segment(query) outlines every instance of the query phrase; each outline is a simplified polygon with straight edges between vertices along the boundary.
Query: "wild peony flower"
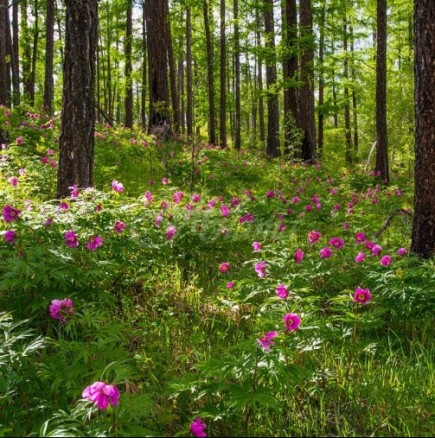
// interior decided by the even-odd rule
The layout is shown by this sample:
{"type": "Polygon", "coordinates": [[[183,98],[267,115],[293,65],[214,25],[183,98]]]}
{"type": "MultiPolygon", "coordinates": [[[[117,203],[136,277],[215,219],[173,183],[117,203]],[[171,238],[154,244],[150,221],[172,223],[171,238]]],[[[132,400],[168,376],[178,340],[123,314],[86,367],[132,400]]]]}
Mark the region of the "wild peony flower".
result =
{"type": "Polygon", "coordinates": [[[122,193],[124,191],[124,187],[123,184],[115,180],[113,180],[112,183],[112,188],[115,192],[122,193]]]}
{"type": "Polygon", "coordinates": [[[91,251],[97,251],[95,250],[103,245],[103,240],[101,236],[91,236],[86,245],[87,249],[91,251]]]}
{"type": "Polygon", "coordinates": [[[18,145],[22,145],[24,141],[23,137],[20,136],[16,138],[16,144],[18,145]]]}
{"type": "Polygon", "coordinates": [[[176,227],[174,226],[169,226],[166,231],[165,234],[167,240],[172,240],[175,235],[177,231],[176,227]]]}
{"type": "Polygon", "coordinates": [[[366,241],[366,237],[365,233],[361,232],[359,232],[355,234],[355,241],[358,243],[364,243],[366,241]]]}
{"type": "Polygon", "coordinates": [[[378,256],[381,251],[382,251],[382,247],[379,245],[374,245],[372,248],[372,253],[374,256],[378,256]]]}
{"type": "Polygon", "coordinates": [[[5,241],[10,244],[13,244],[16,238],[16,232],[12,230],[8,230],[3,236],[5,241]]]}
{"type": "Polygon", "coordinates": [[[281,284],[279,284],[276,289],[276,293],[279,298],[284,299],[288,297],[289,293],[287,287],[281,284]]]}
{"type": "Polygon", "coordinates": [[[196,437],[202,438],[207,437],[207,435],[205,431],[206,429],[206,425],[202,419],[200,418],[196,418],[190,425],[190,430],[192,434],[196,437]]]}
{"type": "Polygon", "coordinates": [[[173,199],[175,204],[179,204],[182,200],[184,196],[184,193],[182,191],[178,191],[173,194],[173,199]]]}
{"type": "Polygon", "coordinates": [[[147,203],[148,203],[152,202],[153,198],[153,197],[150,191],[146,191],[144,195],[145,201],[147,203]]]}
{"type": "Polygon", "coordinates": [[[381,264],[382,265],[386,267],[391,265],[392,261],[392,260],[391,256],[387,255],[386,255],[382,257],[380,262],[381,264]]]}
{"type": "Polygon", "coordinates": [[[284,323],[286,331],[293,331],[298,329],[300,325],[301,321],[301,317],[296,314],[292,313],[290,314],[285,314],[282,319],[284,323]]]}
{"type": "Polygon", "coordinates": [[[409,251],[405,248],[401,248],[397,251],[397,255],[402,256],[407,254],[408,252],[409,251]]]}
{"type": "Polygon", "coordinates": [[[77,198],[79,194],[79,192],[78,185],[76,184],[70,187],[69,186],[70,194],[71,198],[77,198]]]}
{"type": "Polygon", "coordinates": [[[287,227],[287,225],[283,223],[282,223],[278,226],[277,230],[280,232],[285,231],[287,227]]]}
{"type": "Polygon", "coordinates": [[[310,231],[308,234],[308,240],[313,244],[319,241],[322,236],[318,231],[310,231]]]}
{"type": "Polygon", "coordinates": [[[232,289],[233,288],[235,283],[233,282],[235,281],[230,281],[226,284],[226,288],[228,289],[232,289]]]}
{"type": "Polygon", "coordinates": [[[254,269],[258,276],[258,277],[262,278],[266,276],[267,272],[268,265],[267,264],[265,261],[260,261],[254,265],[254,269]]]}
{"type": "Polygon", "coordinates": [[[163,215],[160,213],[159,213],[155,220],[155,222],[154,222],[157,227],[160,227],[160,223],[163,219],[163,215]]]}
{"type": "Polygon", "coordinates": [[[65,232],[64,236],[66,245],[70,248],[78,247],[79,243],[78,244],[78,239],[77,234],[72,230],[68,230],[70,231],[65,232]]]}
{"type": "Polygon", "coordinates": [[[364,261],[365,257],[365,254],[363,252],[359,252],[355,258],[355,262],[359,263],[363,261],[364,261]]]}
{"type": "Polygon", "coordinates": [[[192,202],[197,203],[200,201],[200,195],[198,194],[194,194],[192,197],[192,202]]]}
{"type": "Polygon", "coordinates": [[[108,408],[109,404],[113,406],[117,406],[118,404],[120,393],[117,387],[113,385],[107,384],[103,382],[96,382],[91,385],[85,388],[82,394],[83,398],[92,402],[101,410],[104,410],[108,408]]]}
{"type": "Polygon", "coordinates": [[[6,205],[3,209],[3,218],[6,222],[10,222],[17,221],[19,218],[20,213],[21,215],[21,210],[16,209],[8,205],[6,205]]]}
{"type": "Polygon", "coordinates": [[[331,257],[332,255],[332,251],[329,247],[325,247],[321,249],[319,253],[321,257],[321,258],[326,259],[331,257]]]}
{"type": "Polygon", "coordinates": [[[303,253],[302,249],[298,248],[295,253],[294,256],[295,263],[301,263],[304,257],[304,251],[303,253]]]}
{"type": "Polygon", "coordinates": [[[9,178],[8,179],[9,184],[10,184],[14,187],[16,187],[18,185],[19,181],[17,177],[14,176],[9,178]]]}
{"type": "Polygon", "coordinates": [[[74,309],[72,300],[68,298],[65,298],[61,300],[52,300],[49,310],[50,311],[50,315],[53,319],[57,319],[61,322],[67,322],[74,314],[74,309]]]}
{"type": "Polygon", "coordinates": [[[231,203],[232,206],[235,207],[239,205],[240,203],[239,199],[237,197],[233,197],[231,203]]]}
{"type": "Polygon", "coordinates": [[[248,212],[248,213],[243,216],[239,218],[239,222],[242,223],[249,222],[247,223],[251,223],[254,221],[254,217],[253,214],[248,212]]]}
{"type": "Polygon", "coordinates": [[[220,208],[221,213],[222,217],[228,217],[230,213],[230,210],[228,206],[224,205],[223,204],[220,208]]]}
{"type": "Polygon", "coordinates": [[[126,224],[124,222],[120,221],[116,221],[114,227],[114,231],[118,234],[119,234],[125,230],[126,226],[126,224]]]}
{"type": "Polygon", "coordinates": [[[263,349],[269,351],[271,346],[275,345],[275,343],[271,340],[279,335],[277,331],[272,331],[267,333],[266,333],[258,338],[259,343],[263,349]]]}
{"type": "Polygon", "coordinates": [[[354,295],[354,301],[361,304],[365,304],[369,302],[370,301],[372,297],[369,289],[363,289],[359,287],[356,288],[354,295]]]}
{"type": "Polygon", "coordinates": [[[256,252],[261,252],[262,246],[263,245],[259,242],[253,242],[252,245],[253,251],[256,252]]]}
{"type": "Polygon", "coordinates": [[[165,185],[169,184],[169,179],[167,178],[162,178],[162,184],[165,185]]]}
{"type": "Polygon", "coordinates": [[[230,269],[231,267],[229,262],[222,262],[219,266],[219,272],[222,273],[227,273],[230,269]]]}
{"type": "Polygon", "coordinates": [[[337,249],[339,249],[343,247],[345,243],[343,239],[336,237],[334,237],[330,239],[329,244],[330,245],[337,249]]]}
{"type": "Polygon", "coordinates": [[[58,207],[58,210],[63,210],[65,211],[69,209],[69,204],[65,202],[61,202],[58,207]]]}
{"type": "Polygon", "coordinates": [[[348,228],[349,230],[350,226],[348,222],[344,222],[343,224],[343,228],[347,230],[348,228]]]}

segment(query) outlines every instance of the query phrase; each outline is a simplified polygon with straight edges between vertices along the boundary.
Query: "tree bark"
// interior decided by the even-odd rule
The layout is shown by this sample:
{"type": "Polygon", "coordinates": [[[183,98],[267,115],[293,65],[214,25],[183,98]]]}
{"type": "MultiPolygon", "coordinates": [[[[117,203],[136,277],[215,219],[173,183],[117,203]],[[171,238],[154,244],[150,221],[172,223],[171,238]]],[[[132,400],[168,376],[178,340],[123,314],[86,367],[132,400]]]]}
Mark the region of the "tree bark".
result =
{"type": "Polygon", "coordinates": [[[30,105],[33,107],[35,104],[35,93],[36,71],[36,67],[38,51],[39,37],[39,5],[38,0],[34,0],[34,16],[35,22],[34,20],[33,35],[33,42],[31,64],[31,70],[29,87],[29,91],[30,105]]]}
{"type": "Polygon", "coordinates": [[[344,83],[344,109],[345,131],[345,157],[347,165],[352,163],[352,134],[351,129],[350,108],[349,89],[348,85],[349,79],[349,72],[348,49],[348,30],[347,15],[346,6],[344,6],[343,39],[344,63],[344,69],[343,73],[344,83]]]}
{"type": "Polygon", "coordinates": [[[322,1],[319,31],[319,91],[318,106],[319,104],[318,113],[318,152],[320,157],[322,154],[324,142],[324,114],[323,110],[324,100],[324,88],[325,84],[324,73],[324,65],[325,27],[326,5],[326,0],[322,1]]]}
{"type": "Polygon", "coordinates": [[[240,150],[241,146],[241,106],[240,83],[240,46],[239,23],[239,7],[238,0],[234,0],[233,6],[234,12],[234,49],[235,77],[235,112],[234,129],[235,133],[234,138],[234,146],[236,150],[240,150]]]}
{"type": "Polygon", "coordinates": [[[187,108],[186,120],[187,130],[187,135],[192,137],[193,133],[193,87],[192,64],[192,37],[191,14],[191,9],[192,8],[188,7],[186,13],[186,66],[187,108]]]}
{"type": "Polygon", "coordinates": [[[8,8],[7,0],[0,0],[0,105],[8,105],[9,101],[8,87],[8,83],[7,58],[7,40],[6,31],[7,33],[6,24],[6,16],[8,8]]]}
{"type": "Polygon", "coordinates": [[[314,102],[314,75],[313,70],[314,48],[314,41],[312,17],[311,0],[301,0],[300,20],[301,32],[301,36],[306,43],[302,49],[301,60],[301,78],[304,83],[300,91],[300,111],[301,115],[300,119],[301,127],[303,131],[302,150],[302,158],[305,162],[314,163],[316,156],[316,138],[315,125],[314,102]]]}
{"type": "Polygon", "coordinates": [[[376,164],[375,171],[380,172],[384,181],[388,184],[389,178],[388,147],[386,110],[387,112],[386,97],[386,87],[387,83],[386,70],[387,30],[387,0],[377,0],[377,39],[376,72],[376,125],[377,145],[376,164]]]}
{"type": "Polygon", "coordinates": [[[94,146],[95,108],[94,92],[95,58],[97,43],[97,23],[98,17],[97,0],[65,0],[66,8],[65,60],[64,65],[63,105],[61,119],[60,152],[57,195],[59,198],[69,196],[69,188],[75,184],[84,188],[92,186],[94,146]]]}
{"type": "Polygon", "coordinates": [[[351,24],[349,30],[350,31],[351,45],[351,68],[352,90],[352,100],[353,122],[353,143],[355,154],[358,152],[359,146],[358,120],[357,104],[356,87],[356,82],[355,59],[354,38],[353,27],[351,24]]]}
{"type": "Polygon", "coordinates": [[[46,11],[46,42],[45,65],[44,99],[44,109],[51,114],[53,109],[54,86],[53,73],[54,40],[54,31],[55,9],[54,0],[47,0],[46,11]]]}
{"type": "Polygon", "coordinates": [[[143,53],[142,70],[142,75],[141,98],[141,125],[143,130],[145,130],[147,125],[146,124],[146,97],[147,75],[147,46],[146,23],[145,0],[143,0],[142,5],[143,10],[142,19],[142,49],[143,53]]]}
{"type": "MultiPolygon", "coordinates": [[[[257,74],[258,89],[258,107],[259,129],[259,135],[260,141],[263,145],[266,137],[265,132],[265,118],[264,109],[263,86],[263,77],[262,58],[260,54],[257,58],[257,66],[258,70],[256,74],[257,74]]],[[[256,12],[256,45],[257,49],[261,47],[261,33],[260,35],[261,26],[259,10],[258,4],[257,3],[256,12]]]]}
{"type": "Polygon", "coordinates": [[[273,0],[265,0],[265,6],[264,19],[265,25],[266,41],[265,46],[268,50],[266,62],[266,77],[268,94],[267,98],[268,116],[268,127],[266,153],[269,157],[276,157],[280,155],[279,132],[279,111],[277,90],[275,90],[277,79],[275,44],[274,22],[273,9],[273,0]]]}
{"type": "Polygon", "coordinates": [[[435,174],[435,47],[435,3],[431,0],[414,0],[415,47],[415,115],[416,120],[415,139],[415,149],[416,153],[415,176],[414,219],[413,225],[411,250],[423,258],[435,257],[435,192],[434,188],[435,174]]]}
{"type": "Polygon", "coordinates": [[[18,21],[19,11],[19,4],[17,1],[13,1],[12,6],[12,44],[13,48],[12,61],[12,71],[13,93],[13,101],[15,107],[20,104],[20,80],[19,69],[19,25],[18,21]]]}
{"type": "Polygon", "coordinates": [[[227,88],[226,79],[226,44],[225,23],[226,5],[225,0],[220,0],[220,122],[220,145],[223,149],[227,147],[226,115],[226,86],[227,88]]]}
{"type": "Polygon", "coordinates": [[[133,128],[133,98],[132,73],[132,0],[127,0],[126,23],[125,44],[124,42],[125,54],[125,100],[124,104],[125,108],[125,117],[124,126],[127,128],[133,128]]]}

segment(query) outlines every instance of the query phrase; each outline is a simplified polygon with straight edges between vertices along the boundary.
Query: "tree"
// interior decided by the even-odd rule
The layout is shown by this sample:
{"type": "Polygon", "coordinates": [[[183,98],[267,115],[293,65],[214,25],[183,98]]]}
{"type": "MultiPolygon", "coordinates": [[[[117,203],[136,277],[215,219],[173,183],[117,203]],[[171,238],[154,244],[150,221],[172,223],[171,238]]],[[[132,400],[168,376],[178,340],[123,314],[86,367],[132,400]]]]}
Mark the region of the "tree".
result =
{"type": "Polygon", "coordinates": [[[435,180],[435,47],[435,3],[431,0],[415,0],[414,6],[415,10],[414,18],[415,22],[415,115],[416,119],[415,138],[415,150],[416,154],[415,171],[415,186],[414,215],[411,250],[426,259],[435,256],[435,193],[433,184],[435,180]]]}
{"type": "Polygon", "coordinates": [[[187,133],[188,137],[193,135],[193,85],[192,62],[192,32],[191,13],[191,9],[192,8],[188,7],[186,13],[186,77],[187,99],[187,112],[186,117],[187,133]]]}
{"type": "Polygon", "coordinates": [[[65,57],[63,73],[64,77],[63,94],[63,104],[61,120],[60,148],[57,195],[59,197],[65,197],[69,195],[71,186],[87,187],[92,186],[94,147],[95,106],[94,91],[95,62],[97,43],[97,25],[98,17],[97,0],[65,0],[66,8],[65,57]]]}
{"type": "Polygon", "coordinates": [[[300,107],[299,125],[303,132],[301,157],[305,162],[314,163],[316,156],[316,136],[315,125],[314,102],[314,77],[313,70],[314,48],[314,41],[312,17],[311,0],[301,0],[300,7],[300,21],[301,35],[303,42],[303,46],[301,49],[301,79],[304,81],[300,91],[300,107]]]}
{"type": "Polygon", "coordinates": [[[52,108],[54,92],[53,67],[54,39],[54,27],[55,13],[54,0],[47,0],[46,11],[46,31],[45,64],[45,72],[44,95],[44,108],[51,114],[53,108],[52,108]]]}
{"type": "Polygon", "coordinates": [[[128,128],[133,128],[133,96],[132,75],[131,77],[132,69],[132,0],[127,0],[125,42],[124,44],[125,56],[125,119],[124,126],[128,128]]]}
{"type": "Polygon", "coordinates": [[[274,21],[273,12],[273,0],[266,0],[265,3],[264,19],[265,25],[265,46],[268,50],[268,55],[266,61],[266,77],[268,94],[267,98],[268,118],[266,153],[269,157],[276,157],[280,155],[279,132],[279,117],[278,96],[275,88],[277,80],[277,78],[275,44],[274,21]]]}
{"type": "Polygon", "coordinates": [[[8,4],[7,0],[0,0],[0,105],[6,105],[9,103],[8,82],[7,56],[6,35],[6,16],[8,8],[8,4]]]}
{"type": "Polygon", "coordinates": [[[220,146],[226,149],[227,145],[226,122],[226,72],[227,69],[226,64],[226,44],[225,21],[226,7],[225,0],[220,0],[220,115],[219,119],[220,127],[220,146]]]}
{"type": "Polygon", "coordinates": [[[388,145],[386,111],[387,113],[386,96],[386,60],[387,38],[387,0],[377,0],[377,30],[376,69],[376,126],[377,148],[376,161],[375,170],[381,173],[383,179],[387,184],[389,180],[388,145]]]}
{"type": "Polygon", "coordinates": [[[235,84],[235,130],[234,145],[235,149],[240,150],[241,146],[241,107],[240,84],[240,47],[239,24],[239,7],[238,0],[234,0],[233,6],[234,16],[234,42],[235,84]]]}

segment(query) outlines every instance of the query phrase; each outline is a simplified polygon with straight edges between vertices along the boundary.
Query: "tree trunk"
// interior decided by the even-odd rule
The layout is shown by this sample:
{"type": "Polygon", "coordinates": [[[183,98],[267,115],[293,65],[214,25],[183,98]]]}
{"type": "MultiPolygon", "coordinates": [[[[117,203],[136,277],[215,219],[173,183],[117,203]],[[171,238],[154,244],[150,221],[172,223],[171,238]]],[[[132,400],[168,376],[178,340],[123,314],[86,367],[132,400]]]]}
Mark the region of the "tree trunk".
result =
{"type": "Polygon", "coordinates": [[[142,49],[143,53],[142,70],[142,75],[141,98],[141,125],[143,130],[146,130],[146,97],[147,75],[147,46],[146,23],[146,17],[145,0],[143,0],[142,5],[143,10],[142,19],[142,49]]]}
{"type": "Polygon", "coordinates": [[[238,0],[234,0],[234,43],[235,82],[235,113],[234,128],[235,132],[234,139],[234,146],[236,150],[240,150],[241,146],[241,107],[240,84],[240,43],[238,13],[239,15],[239,7],[238,0]]]}
{"type": "Polygon", "coordinates": [[[377,0],[377,40],[376,73],[376,126],[377,140],[376,171],[381,173],[383,179],[388,183],[389,179],[388,146],[387,132],[386,103],[386,70],[387,20],[387,0],[377,0]]]}
{"type": "Polygon", "coordinates": [[[172,110],[173,120],[173,124],[175,131],[179,131],[180,126],[179,103],[179,99],[177,91],[177,83],[175,62],[173,50],[172,39],[171,22],[170,24],[169,7],[167,0],[166,3],[166,28],[167,46],[168,60],[169,70],[171,97],[172,110]]]}
{"type": "Polygon", "coordinates": [[[352,90],[352,100],[353,122],[353,136],[354,150],[357,154],[359,147],[358,122],[357,104],[356,89],[355,91],[356,83],[355,61],[354,42],[354,38],[353,27],[351,24],[349,30],[350,31],[351,45],[351,68],[352,90]]]}
{"type": "Polygon", "coordinates": [[[268,128],[266,150],[266,154],[270,157],[276,157],[280,155],[279,134],[279,117],[278,96],[276,90],[275,90],[277,79],[275,43],[273,5],[273,0],[265,0],[265,6],[264,19],[265,25],[266,41],[265,46],[268,50],[266,62],[266,77],[268,94],[267,98],[268,116],[268,128]]]}
{"type": "MultiPolygon", "coordinates": [[[[264,110],[263,87],[263,77],[262,58],[260,54],[257,58],[258,66],[257,76],[258,88],[258,110],[260,142],[264,145],[265,139],[265,117],[264,110]]],[[[261,33],[260,35],[261,26],[259,9],[257,4],[256,11],[256,47],[259,48],[261,47],[261,33]]]]}
{"type": "Polygon", "coordinates": [[[31,89],[31,52],[30,33],[28,25],[27,14],[28,0],[21,0],[20,4],[21,8],[21,27],[22,41],[23,53],[22,64],[23,84],[23,88],[24,94],[27,99],[30,99],[31,89]]]}
{"type": "Polygon", "coordinates": [[[166,30],[167,22],[167,15],[166,0],[146,0],[147,4],[147,24],[149,75],[150,105],[150,117],[149,126],[151,131],[156,128],[163,129],[162,135],[166,137],[170,134],[169,99],[169,94],[167,72],[168,68],[167,55],[167,34],[166,30]]]}
{"type": "Polygon", "coordinates": [[[14,106],[20,105],[20,92],[19,59],[19,25],[18,21],[19,13],[19,9],[18,11],[19,4],[17,1],[13,1],[12,6],[12,16],[13,20],[12,29],[12,44],[13,48],[12,61],[12,71],[13,93],[13,100],[14,106]]]}
{"type": "Polygon", "coordinates": [[[415,140],[416,159],[415,174],[414,220],[413,225],[411,251],[425,258],[435,257],[435,192],[434,188],[435,174],[435,41],[435,3],[431,0],[415,0],[414,4],[415,10],[414,18],[415,22],[415,114],[416,121],[415,140]]]}
{"type": "Polygon", "coordinates": [[[62,197],[69,196],[69,188],[75,184],[84,188],[92,186],[94,146],[95,108],[94,91],[95,59],[97,40],[97,25],[98,17],[97,0],[83,0],[79,2],[75,0],[65,0],[66,6],[66,23],[63,98],[63,104],[61,120],[60,149],[57,196],[62,197]]]}
{"type": "Polygon", "coordinates": [[[207,76],[209,109],[208,132],[209,144],[216,144],[216,127],[215,104],[214,75],[213,46],[209,20],[209,4],[207,0],[203,0],[203,7],[204,23],[206,39],[207,61],[207,76]]]}
{"type": "Polygon", "coordinates": [[[324,75],[324,56],[325,26],[326,4],[326,0],[322,0],[321,13],[319,29],[320,36],[319,37],[319,80],[318,121],[318,148],[319,156],[323,155],[322,154],[324,141],[324,111],[323,107],[324,103],[324,88],[325,84],[324,75]]]}
{"type": "MultiPolygon", "coordinates": [[[[178,64],[178,74],[177,72],[178,80],[177,78],[178,86],[179,104],[180,126],[181,133],[184,134],[185,132],[185,117],[184,82],[184,61],[185,63],[184,55],[184,51],[181,52],[178,64]]],[[[179,47],[183,47],[183,40],[184,39],[180,38],[179,47]]]]}
{"type": "Polygon", "coordinates": [[[9,105],[8,85],[7,56],[7,38],[6,34],[7,30],[6,25],[6,15],[8,12],[8,4],[7,0],[0,0],[0,105],[9,105]]]}
{"type": "Polygon", "coordinates": [[[125,44],[124,42],[125,54],[125,100],[124,104],[125,108],[125,117],[124,126],[127,128],[133,128],[133,101],[132,66],[132,0],[127,0],[126,23],[125,44]]]}
{"type": "Polygon", "coordinates": [[[227,147],[227,143],[226,120],[226,86],[227,88],[226,79],[226,45],[225,22],[226,7],[225,0],[220,0],[220,123],[220,145],[223,149],[227,147]]]}
{"type": "Polygon", "coordinates": [[[35,104],[35,93],[36,71],[36,65],[38,52],[39,34],[39,5],[38,0],[34,0],[34,18],[33,37],[33,41],[31,66],[30,85],[29,83],[30,89],[29,88],[30,96],[30,105],[33,107],[35,104]]]}
{"type": "Polygon", "coordinates": [[[186,76],[187,98],[187,112],[186,116],[187,132],[188,137],[193,135],[193,88],[192,65],[192,37],[191,14],[191,9],[189,6],[186,11],[186,76]]]}
{"type": "Polygon", "coordinates": [[[54,0],[47,0],[46,11],[46,42],[45,65],[44,101],[44,109],[51,114],[53,109],[54,86],[53,73],[54,40],[54,31],[55,9],[54,0]]]}
{"type": "Polygon", "coordinates": [[[347,12],[345,8],[344,12],[343,35],[344,66],[343,76],[344,80],[344,109],[345,131],[345,157],[347,165],[352,163],[352,136],[351,129],[350,110],[349,87],[348,89],[349,75],[348,48],[347,16],[347,12]]]}

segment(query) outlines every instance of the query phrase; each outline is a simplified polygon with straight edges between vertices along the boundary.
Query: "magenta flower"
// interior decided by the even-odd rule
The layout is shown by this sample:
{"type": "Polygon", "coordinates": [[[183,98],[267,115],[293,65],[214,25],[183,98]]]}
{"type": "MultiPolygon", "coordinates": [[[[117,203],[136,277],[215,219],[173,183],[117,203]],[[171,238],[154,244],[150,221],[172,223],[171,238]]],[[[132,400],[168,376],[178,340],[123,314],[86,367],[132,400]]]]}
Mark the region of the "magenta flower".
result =
{"type": "Polygon", "coordinates": [[[402,256],[407,254],[408,252],[409,251],[405,248],[401,248],[397,251],[397,255],[402,256]]]}
{"type": "Polygon", "coordinates": [[[285,314],[282,319],[284,323],[286,331],[292,331],[297,330],[300,325],[301,321],[301,317],[296,314],[292,313],[290,314],[285,314]]]}
{"type": "Polygon", "coordinates": [[[318,231],[310,231],[308,234],[308,240],[313,244],[319,241],[322,236],[318,231]]]}
{"type": "Polygon", "coordinates": [[[372,248],[372,253],[374,256],[378,256],[381,251],[382,251],[382,247],[379,245],[374,245],[372,248]]]}
{"type": "Polygon", "coordinates": [[[70,187],[69,186],[70,194],[71,198],[77,198],[79,194],[79,192],[78,185],[76,184],[70,187]]]}
{"type": "Polygon", "coordinates": [[[239,222],[242,223],[249,222],[247,223],[251,223],[254,221],[254,217],[253,214],[248,212],[248,213],[243,216],[239,218],[239,222]]]}
{"type": "Polygon", "coordinates": [[[266,193],[266,197],[268,198],[272,198],[276,195],[275,194],[274,190],[270,190],[266,193]]]}
{"type": "Polygon", "coordinates": [[[192,202],[197,203],[200,201],[200,195],[198,194],[194,194],[192,197],[192,202]]]}
{"type": "Polygon", "coordinates": [[[178,191],[173,194],[173,199],[175,204],[179,204],[182,200],[184,196],[184,193],[182,191],[178,191]]]}
{"type": "Polygon", "coordinates": [[[219,266],[219,272],[222,273],[227,273],[230,269],[231,267],[229,262],[221,262],[219,266]]]}
{"type": "Polygon", "coordinates": [[[304,257],[304,251],[303,253],[302,249],[298,248],[295,253],[294,256],[295,263],[301,263],[304,257]]]}
{"type": "Polygon", "coordinates": [[[103,382],[96,382],[91,385],[85,388],[82,394],[82,397],[94,403],[100,410],[104,410],[108,408],[109,404],[113,406],[117,406],[118,404],[120,393],[117,387],[113,385],[107,384],[103,382]]]}
{"type": "Polygon", "coordinates": [[[192,434],[196,437],[202,438],[207,437],[207,435],[205,431],[206,429],[206,425],[202,419],[200,418],[196,418],[190,425],[190,430],[192,434]]]}
{"type": "Polygon", "coordinates": [[[115,192],[122,193],[124,191],[124,187],[123,184],[115,180],[113,180],[112,183],[112,188],[115,192]]]}
{"type": "Polygon", "coordinates": [[[344,222],[343,224],[343,228],[347,230],[348,228],[349,230],[350,226],[348,222],[344,222]]]}
{"type": "Polygon", "coordinates": [[[235,207],[239,205],[240,203],[239,199],[237,197],[233,197],[231,203],[232,206],[235,207]]]}
{"type": "Polygon", "coordinates": [[[276,289],[276,293],[279,298],[284,299],[288,297],[289,293],[287,287],[281,284],[279,284],[276,289]]]}
{"type": "Polygon", "coordinates": [[[69,207],[68,203],[64,202],[61,202],[58,207],[59,210],[63,210],[65,211],[69,209],[69,207]]]}
{"type": "Polygon", "coordinates": [[[221,215],[224,217],[228,217],[230,213],[230,210],[228,206],[224,205],[222,205],[220,209],[221,211],[221,215]]]}
{"type": "Polygon", "coordinates": [[[228,289],[232,289],[233,288],[235,283],[233,282],[235,281],[230,281],[226,284],[226,288],[228,289]]]}
{"type": "Polygon", "coordinates": [[[321,258],[326,259],[331,257],[332,255],[332,251],[329,247],[325,247],[321,249],[319,253],[321,257],[321,258]]]}
{"type": "Polygon", "coordinates": [[[24,138],[20,136],[16,138],[16,144],[18,145],[22,145],[24,141],[23,139],[24,138]]]}
{"type": "Polygon", "coordinates": [[[381,264],[382,265],[386,267],[391,265],[392,261],[392,260],[391,256],[387,255],[386,255],[382,257],[380,262],[381,264]]]}
{"type": "Polygon", "coordinates": [[[72,300],[68,298],[65,298],[61,300],[52,300],[50,307],[49,306],[50,315],[53,319],[57,319],[61,322],[67,322],[74,314],[74,309],[72,300]]]}
{"type": "Polygon", "coordinates": [[[258,340],[259,344],[261,345],[263,349],[269,351],[271,346],[275,345],[275,343],[271,340],[279,335],[277,331],[271,331],[259,337],[258,340]]]}
{"type": "Polygon", "coordinates": [[[162,178],[162,183],[163,185],[167,185],[169,183],[169,179],[167,178],[162,178]]]}
{"type": "Polygon", "coordinates": [[[372,250],[375,245],[375,243],[371,241],[367,241],[365,242],[365,246],[368,250],[372,250]]]}
{"type": "Polygon", "coordinates": [[[287,225],[283,223],[282,223],[278,226],[277,230],[280,232],[285,231],[287,227],[287,225]]]}
{"type": "Polygon", "coordinates": [[[253,251],[256,252],[261,252],[262,246],[263,245],[259,242],[253,242],[252,245],[253,251]]]}
{"type": "Polygon", "coordinates": [[[330,239],[329,244],[330,245],[337,249],[339,249],[343,247],[345,242],[344,241],[343,239],[336,237],[330,239]]]}
{"type": "Polygon", "coordinates": [[[370,301],[372,297],[369,289],[363,289],[359,287],[356,288],[354,295],[354,301],[361,304],[365,304],[369,302],[370,301]]]}
{"type": "Polygon", "coordinates": [[[16,232],[12,230],[8,230],[3,236],[5,241],[10,244],[13,244],[16,238],[16,232]]]}
{"type": "Polygon", "coordinates": [[[163,219],[163,218],[162,214],[159,213],[155,220],[155,225],[158,227],[160,227],[160,223],[163,219]]]}
{"type": "Polygon", "coordinates": [[[65,232],[64,236],[66,245],[70,248],[78,247],[79,243],[78,244],[78,239],[77,234],[72,230],[68,230],[70,231],[65,232]]]}
{"type": "Polygon", "coordinates": [[[166,231],[165,235],[167,240],[172,240],[175,235],[177,231],[176,227],[174,226],[169,226],[166,231]]]}
{"type": "Polygon", "coordinates": [[[359,232],[355,234],[355,241],[358,243],[364,243],[366,241],[366,237],[365,233],[361,232],[359,232]]]}
{"type": "Polygon", "coordinates": [[[3,218],[6,222],[10,222],[17,221],[21,212],[21,210],[16,209],[8,205],[6,205],[3,209],[3,218]]]}
{"type": "Polygon", "coordinates": [[[19,181],[17,177],[13,176],[8,179],[8,181],[11,185],[15,187],[17,186],[19,181]]]}
{"type": "Polygon", "coordinates": [[[146,191],[144,196],[147,203],[148,202],[152,202],[153,198],[153,197],[150,191],[146,191]]]}
{"type": "Polygon", "coordinates": [[[86,245],[87,249],[91,251],[97,251],[95,250],[103,245],[103,240],[101,236],[91,236],[86,245]]]}
{"type": "Polygon", "coordinates": [[[359,263],[363,261],[364,261],[365,257],[365,254],[363,252],[359,252],[355,258],[355,262],[359,263]]]}
{"type": "Polygon", "coordinates": [[[262,278],[266,276],[267,272],[268,265],[267,264],[265,261],[260,261],[254,265],[254,269],[258,276],[258,277],[262,278]]]}
{"type": "Polygon", "coordinates": [[[292,199],[292,203],[295,204],[299,202],[300,202],[300,198],[298,196],[294,196],[292,199]]]}
{"type": "Polygon", "coordinates": [[[116,221],[114,227],[114,231],[118,234],[119,234],[125,230],[126,226],[126,224],[124,222],[120,221],[116,221]]]}

